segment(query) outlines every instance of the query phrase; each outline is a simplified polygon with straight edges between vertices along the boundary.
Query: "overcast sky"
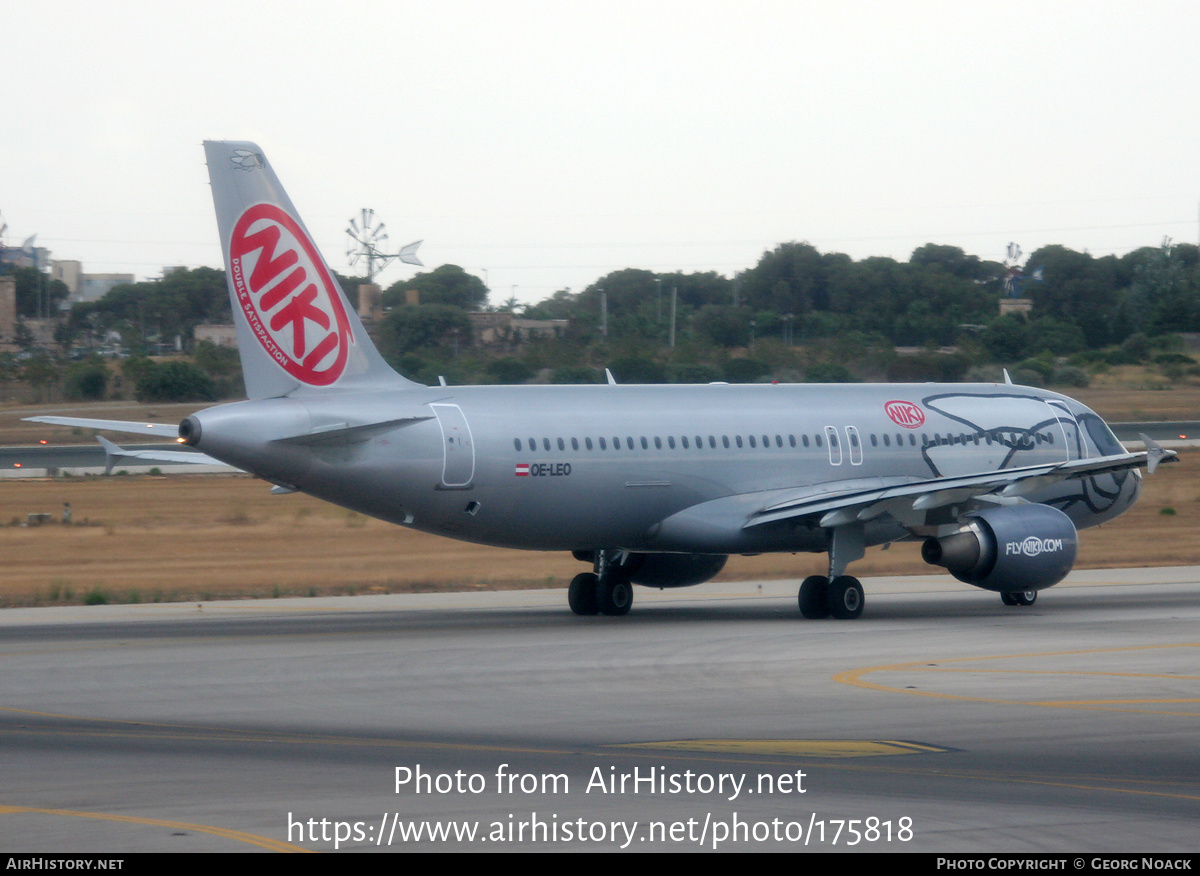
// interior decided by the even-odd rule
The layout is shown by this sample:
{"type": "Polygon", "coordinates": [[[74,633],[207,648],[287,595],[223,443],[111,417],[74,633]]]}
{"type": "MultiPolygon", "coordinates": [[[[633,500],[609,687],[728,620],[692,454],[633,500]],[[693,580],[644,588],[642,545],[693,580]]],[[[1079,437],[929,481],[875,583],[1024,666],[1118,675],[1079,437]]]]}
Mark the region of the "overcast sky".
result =
{"type": "MultiPolygon", "coordinates": [[[[488,280],[496,304],[512,295],[535,302],[566,286],[577,291],[615,268],[717,272],[731,276],[783,241],[807,240],[822,250],[901,258],[928,241],[1000,261],[1010,239],[1029,252],[1055,242],[1101,255],[1200,235],[1200,4],[1193,2],[657,2],[512,2],[144,2],[0,2],[0,67],[6,98],[0,129],[0,203],[10,247],[33,233],[57,258],[82,260],[86,271],[158,276],[163,265],[221,265],[201,143],[205,139],[253,139],[270,159],[333,269],[347,274],[345,223],[363,207],[375,208],[396,246],[421,238],[426,266],[454,263],[488,280]]],[[[416,270],[395,265],[379,278],[385,286],[416,270]]]]}

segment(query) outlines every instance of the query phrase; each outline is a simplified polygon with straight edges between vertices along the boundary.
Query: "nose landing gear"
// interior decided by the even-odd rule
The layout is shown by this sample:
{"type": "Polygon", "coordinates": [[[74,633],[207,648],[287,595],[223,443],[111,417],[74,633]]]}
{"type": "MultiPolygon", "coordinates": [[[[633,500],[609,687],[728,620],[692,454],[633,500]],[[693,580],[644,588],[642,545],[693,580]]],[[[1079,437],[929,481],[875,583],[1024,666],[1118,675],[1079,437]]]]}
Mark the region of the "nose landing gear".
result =
{"type": "Polygon", "coordinates": [[[1027,591],[1021,591],[1001,592],[1000,596],[1004,605],[1009,606],[1031,606],[1036,602],[1038,594],[1036,590],[1031,590],[1027,591]]]}

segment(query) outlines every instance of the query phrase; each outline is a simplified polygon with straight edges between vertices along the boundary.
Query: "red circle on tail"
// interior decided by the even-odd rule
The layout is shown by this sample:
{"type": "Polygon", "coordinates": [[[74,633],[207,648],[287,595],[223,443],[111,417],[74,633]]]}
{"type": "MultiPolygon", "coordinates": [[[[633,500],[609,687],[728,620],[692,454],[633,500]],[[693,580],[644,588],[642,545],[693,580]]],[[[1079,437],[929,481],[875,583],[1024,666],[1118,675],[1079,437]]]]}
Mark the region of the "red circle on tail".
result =
{"type": "Polygon", "coordinates": [[[291,375],[308,385],[327,386],[340,379],[346,367],[352,335],[341,295],[311,239],[295,219],[276,205],[264,203],[249,207],[236,222],[230,241],[231,279],[238,304],[253,333],[268,355],[291,375]]]}

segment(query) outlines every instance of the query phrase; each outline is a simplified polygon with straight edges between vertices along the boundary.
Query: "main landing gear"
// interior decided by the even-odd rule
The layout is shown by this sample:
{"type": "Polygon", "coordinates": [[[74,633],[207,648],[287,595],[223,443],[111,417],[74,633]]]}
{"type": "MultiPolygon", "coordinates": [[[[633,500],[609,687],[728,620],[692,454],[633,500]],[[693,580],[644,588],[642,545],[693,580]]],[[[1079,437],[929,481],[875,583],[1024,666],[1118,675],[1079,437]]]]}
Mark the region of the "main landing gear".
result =
{"type": "Polygon", "coordinates": [[[810,576],[802,582],[798,596],[799,609],[803,617],[810,619],[820,619],[828,617],[839,619],[856,619],[862,614],[865,598],[861,583],[855,577],[844,574],[848,564],[863,557],[865,550],[864,530],[862,523],[847,523],[829,529],[829,576],[810,576]]]}
{"type": "Polygon", "coordinates": [[[1031,606],[1036,602],[1038,593],[1034,590],[1022,591],[1001,592],[1000,596],[1004,605],[1009,606],[1031,606]]]}
{"type": "Polygon", "coordinates": [[[601,614],[616,616],[628,614],[633,602],[632,584],[622,567],[622,552],[612,551],[597,551],[594,562],[595,572],[576,575],[569,585],[568,602],[573,613],[583,616],[601,614]]]}
{"type": "Polygon", "coordinates": [[[839,575],[830,580],[827,576],[810,576],[802,582],[798,596],[799,609],[803,617],[810,619],[820,619],[831,617],[838,619],[855,619],[861,615],[865,601],[864,591],[858,579],[847,575],[839,575]]]}

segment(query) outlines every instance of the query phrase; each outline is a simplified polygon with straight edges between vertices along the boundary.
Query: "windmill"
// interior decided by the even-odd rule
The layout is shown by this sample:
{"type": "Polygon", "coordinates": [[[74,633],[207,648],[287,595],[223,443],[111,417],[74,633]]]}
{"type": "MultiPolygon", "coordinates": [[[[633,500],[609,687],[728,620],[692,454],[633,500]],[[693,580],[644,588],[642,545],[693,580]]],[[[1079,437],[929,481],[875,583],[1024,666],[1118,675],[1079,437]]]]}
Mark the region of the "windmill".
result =
{"type": "Polygon", "coordinates": [[[416,254],[418,249],[423,241],[417,241],[402,247],[395,253],[388,253],[384,250],[388,237],[385,224],[376,219],[373,209],[363,208],[359,217],[350,219],[346,232],[349,237],[346,254],[349,263],[352,268],[364,263],[367,282],[373,284],[375,276],[395,259],[407,264],[423,266],[416,254]]]}
{"type": "Polygon", "coordinates": [[[1020,263],[1023,253],[1020,246],[1010,241],[1006,251],[1006,257],[1003,263],[1005,268],[1004,289],[1005,296],[1012,299],[1022,299],[1022,293],[1024,285],[1029,282],[1044,282],[1043,270],[1041,266],[1027,273],[1020,263]]]}

